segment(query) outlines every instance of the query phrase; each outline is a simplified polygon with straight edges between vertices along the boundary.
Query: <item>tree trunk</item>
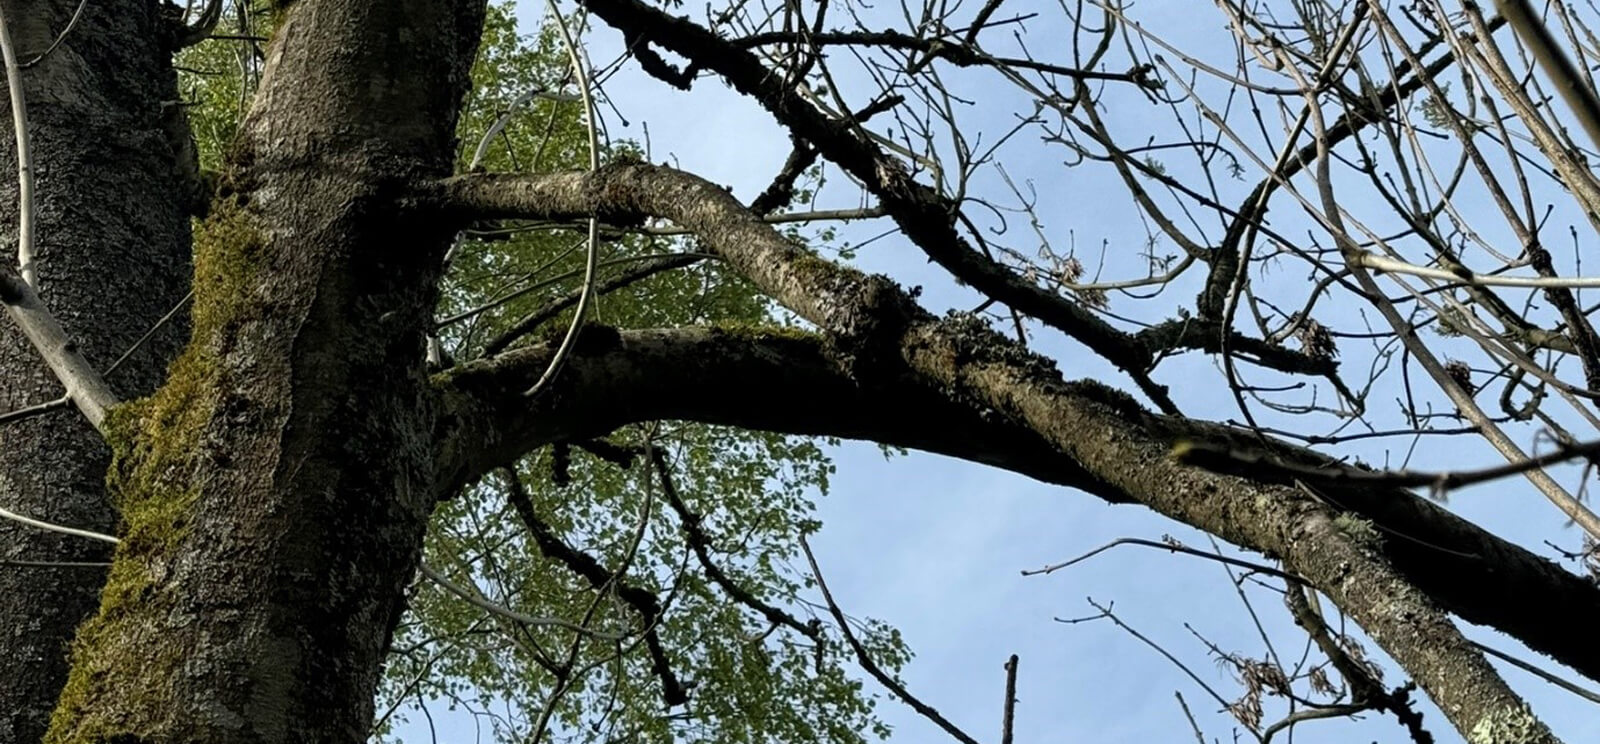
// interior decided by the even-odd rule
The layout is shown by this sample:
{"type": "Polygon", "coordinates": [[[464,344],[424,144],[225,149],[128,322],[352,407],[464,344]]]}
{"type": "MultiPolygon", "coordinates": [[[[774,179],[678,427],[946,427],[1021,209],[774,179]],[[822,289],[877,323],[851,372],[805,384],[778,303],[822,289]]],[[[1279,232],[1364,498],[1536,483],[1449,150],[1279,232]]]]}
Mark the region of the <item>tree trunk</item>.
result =
{"type": "MultiPolygon", "coordinates": [[[[22,73],[30,120],[36,181],[39,289],[47,305],[75,336],[88,360],[104,370],[182,298],[188,283],[189,223],[181,157],[188,130],[170,117],[178,113],[176,84],[157,4],[140,0],[97,0],[86,5],[76,28],[51,54],[22,73]]],[[[93,611],[105,573],[100,568],[26,565],[20,562],[105,561],[110,554],[102,544],[0,520],[0,559],[19,563],[0,567],[0,677],[0,742],[39,742],[67,674],[68,646],[75,628],[93,611]]],[[[0,507],[59,524],[110,532],[116,523],[103,488],[108,451],[98,434],[71,408],[0,427],[0,507]]],[[[58,398],[63,390],[15,326],[0,322],[0,413],[58,398]]],[[[23,63],[48,49],[79,4],[76,0],[3,0],[1,4],[23,63]]],[[[182,340],[182,321],[147,341],[110,379],[121,396],[149,393],[182,340]]],[[[16,155],[9,126],[0,155],[0,223],[5,226],[5,262],[15,261],[18,217],[16,155]]]]}
{"type": "Polygon", "coordinates": [[[291,5],[269,49],[264,80],[209,215],[195,237],[194,336],[156,396],[113,411],[111,496],[126,522],[99,613],[79,634],[73,670],[47,740],[57,742],[358,742],[366,740],[383,656],[415,567],[433,498],[433,404],[425,375],[423,338],[451,228],[403,211],[396,199],[413,180],[451,172],[454,125],[483,20],[482,0],[327,1],[291,5]]]}

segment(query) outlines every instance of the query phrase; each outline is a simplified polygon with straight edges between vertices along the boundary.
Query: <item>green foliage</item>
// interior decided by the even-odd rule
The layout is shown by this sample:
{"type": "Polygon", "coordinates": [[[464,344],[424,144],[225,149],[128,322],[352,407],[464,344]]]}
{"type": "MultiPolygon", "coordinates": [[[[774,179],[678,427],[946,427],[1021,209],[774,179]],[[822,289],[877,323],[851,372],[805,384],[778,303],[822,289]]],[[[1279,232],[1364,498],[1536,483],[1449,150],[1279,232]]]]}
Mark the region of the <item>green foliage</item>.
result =
{"type": "MultiPolygon", "coordinates": [[[[566,740],[855,742],[888,734],[873,714],[874,696],[846,673],[854,659],[835,630],[819,645],[738,603],[708,575],[689,547],[682,522],[641,456],[627,469],[575,449],[558,485],[552,451],[533,453],[514,466],[538,519],[564,544],[593,558],[609,573],[626,566],[621,582],[654,593],[664,611],[649,629],[612,583],[600,591],[562,562],[544,554],[508,501],[506,483],[490,478],[439,509],[429,536],[425,561],[484,598],[525,615],[563,619],[624,640],[582,637],[560,626],[521,627],[424,581],[411,587],[412,608],[398,630],[378,702],[380,739],[394,741],[395,726],[419,700],[488,712],[497,739],[521,741],[542,725],[546,736],[566,740]],[[674,677],[689,689],[689,703],[665,710],[663,685],[642,635],[648,629],[658,636],[674,677]]],[[[833,466],[813,439],[664,422],[629,428],[610,437],[619,446],[662,453],[683,506],[699,517],[715,565],[744,591],[805,621],[828,618],[801,599],[811,582],[796,570],[799,537],[818,528],[809,494],[825,492],[833,466]]],[[[559,34],[551,27],[532,37],[520,35],[509,6],[490,7],[481,52],[460,124],[459,169],[526,172],[581,168],[589,161],[586,129],[559,34]]],[[[436,315],[445,319],[498,303],[441,328],[440,341],[454,360],[481,356],[488,340],[579,287],[585,255],[582,227],[501,223],[476,226],[456,250],[436,315]]],[[[593,307],[592,321],[637,328],[706,324],[750,327],[784,322],[769,302],[712,258],[604,294],[593,307]]],[[[260,72],[262,43],[248,41],[210,41],[182,53],[182,85],[203,168],[221,169],[260,72]]],[[[690,238],[601,234],[601,281],[659,255],[697,250],[690,238]]],[[[898,670],[910,657],[894,629],[870,621],[855,629],[884,668],[898,670]]],[[[218,34],[263,35],[271,16],[230,7],[218,34]]],[[[555,315],[512,345],[559,337],[571,320],[570,309],[555,315]]],[[[633,143],[603,139],[604,157],[643,155],[633,143]]],[[[806,202],[822,176],[818,170],[800,181],[796,202],[806,202]]],[[[790,237],[807,238],[801,228],[788,226],[790,237]]]]}
{"type": "Polygon", "coordinates": [[[180,74],[179,83],[191,129],[194,134],[201,168],[205,171],[219,171],[228,149],[232,144],[264,65],[265,43],[257,40],[270,33],[276,17],[266,3],[255,0],[240,2],[233,0],[224,11],[214,34],[240,38],[207,42],[183,50],[175,61],[180,74]]]}
{"type": "MultiPolygon", "coordinates": [[[[518,613],[584,624],[606,637],[582,636],[560,626],[520,626],[424,581],[411,588],[412,609],[398,629],[378,705],[380,738],[392,741],[396,722],[419,700],[489,711],[497,739],[521,741],[543,726],[543,735],[562,740],[855,742],[888,733],[873,714],[874,697],[847,673],[854,659],[835,630],[825,630],[821,645],[739,603],[709,575],[689,546],[682,517],[668,502],[643,450],[663,454],[676,493],[708,539],[711,559],[742,590],[805,621],[828,618],[804,600],[810,580],[796,569],[800,536],[817,528],[809,495],[825,491],[834,466],[811,439],[676,423],[656,423],[616,432],[609,441],[634,451],[634,464],[625,468],[574,447],[568,464],[558,467],[553,451],[535,452],[513,466],[536,516],[566,546],[590,556],[608,573],[626,567],[619,582],[653,593],[664,611],[649,628],[615,581],[599,590],[562,561],[545,555],[510,502],[506,483],[492,477],[439,508],[427,543],[426,562],[453,580],[518,613]],[[673,676],[689,690],[688,703],[666,710],[662,682],[644,638],[646,630],[658,636],[673,676]]],[[[588,163],[587,134],[558,32],[521,36],[508,6],[490,7],[474,84],[460,122],[459,168],[525,172],[580,168],[588,163]],[[498,126],[475,163],[481,140],[498,126]]],[[[497,302],[441,328],[440,342],[454,360],[481,356],[488,340],[579,287],[585,251],[582,227],[507,223],[476,225],[455,252],[437,315],[448,319],[497,302]]],[[[746,327],[783,323],[770,303],[713,258],[599,296],[590,319],[635,328],[705,324],[746,327]]],[[[261,43],[246,41],[212,41],[183,52],[181,81],[204,169],[221,169],[261,69],[261,43]]],[[[602,280],[662,254],[697,250],[692,240],[680,236],[603,234],[599,252],[602,280]]],[[[884,625],[868,622],[855,629],[883,667],[895,671],[909,659],[899,635],[884,625]]],[[[230,7],[218,34],[263,35],[271,17],[230,7]]],[[[571,320],[570,309],[555,315],[512,345],[559,337],[571,320]]],[[[604,139],[604,158],[642,155],[634,144],[604,139]]],[[[801,181],[795,201],[806,202],[822,176],[817,170],[801,181]]],[[[808,237],[793,225],[785,230],[796,239],[808,237]]]]}
{"type": "MultiPolygon", "coordinates": [[[[688,704],[664,711],[663,682],[641,637],[643,618],[610,587],[602,593],[558,560],[543,555],[493,479],[439,510],[426,560],[505,606],[528,615],[584,621],[603,632],[625,632],[625,641],[583,639],[559,627],[514,628],[434,586],[417,586],[413,612],[398,636],[384,703],[439,697],[488,712],[500,738],[518,739],[543,725],[547,734],[566,740],[854,742],[888,733],[872,714],[873,697],[845,673],[854,658],[833,634],[821,647],[793,630],[773,628],[758,612],[737,603],[709,577],[688,546],[680,516],[664,502],[662,487],[641,457],[627,469],[575,449],[558,479],[552,452],[535,453],[516,466],[538,518],[567,546],[591,556],[609,571],[626,564],[625,582],[653,593],[665,610],[653,627],[670,661],[671,675],[690,689],[688,704]]],[[[629,428],[610,437],[616,446],[661,450],[670,464],[672,484],[710,539],[713,562],[742,589],[807,621],[815,615],[799,598],[809,584],[794,568],[801,532],[816,527],[808,494],[825,490],[833,466],[812,440],[705,426],[662,424],[629,428]]],[[[566,54],[553,28],[531,38],[519,38],[509,13],[497,8],[490,15],[483,53],[474,71],[476,87],[463,117],[461,167],[467,169],[485,131],[513,111],[477,166],[488,171],[582,168],[589,158],[581,106],[571,100],[525,99],[529,90],[570,91],[566,54]]],[[[443,340],[456,360],[478,356],[488,338],[577,288],[585,251],[581,229],[503,224],[486,226],[460,247],[438,316],[450,317],[501,298],[504,303],[442,331],[443,340]]],[[[596,304],[592,319],[618,327],[773,323],[772,305],[717,261],[706,260],[606,294],[596,304]]],[[[610,235],[601,244],[602,278],[660,254],[697,250],[692,240],[666,236],[610,235]]],[[[865,625],[860,631],[888,669],[898,669],[908,657],[898,635],[882,625],[865,625]]],[[[558,336],[571,320],[562,312],[522,343],[558,336]]],[[[631,143],[612,141],[604,156],[641,155],[631,143]]]]}

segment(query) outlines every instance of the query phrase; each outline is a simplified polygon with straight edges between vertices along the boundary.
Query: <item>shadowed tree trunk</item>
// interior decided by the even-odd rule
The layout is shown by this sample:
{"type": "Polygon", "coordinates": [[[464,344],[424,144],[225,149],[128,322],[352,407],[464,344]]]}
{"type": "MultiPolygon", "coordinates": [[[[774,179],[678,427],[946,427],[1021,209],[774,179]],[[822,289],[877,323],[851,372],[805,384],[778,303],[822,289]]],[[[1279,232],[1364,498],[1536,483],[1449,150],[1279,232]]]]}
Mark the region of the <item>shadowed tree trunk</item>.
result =
{"type": "MultiPolygon", "coordinates": [[[[172,30],[162,23],[158,5],[141,0],[97,0],[86,5],[77,32],[23,74],[35,161],[38,246],[36,264],[45,303],[70,327],[88,360],[104,370],[179,301],[188,286],[189,223],[184,172],[187,128],[171,117],[180,114],[170,55],[172,30]]],[[[67,672],[69,642],[78,623],[93,610],[105,575],[101,568],[6,565],[0,569],[0,742],[39,741],[67,672]]],[[[115,517],[105,500],[104,481],[109,449],[83,417],[70,409],[0,427],[0,507],[55,523],[106,532],[114,530],[115,517]]],[[[61,397],[62,388],[12,322],[0,322],[0,410],[10,411],[61,397]]],[[[45,562],[103,562],[111,555],[104,544],[0,520],[0,560],[45,562]]],[[[79,4],[75,0],[2,0],[20,60],[32,60],[51,46],[79,4]]],[[[151,391],[183,337],[183,320],[143,344],[110,378],[121,395],[131,397],[151,391]]],[[[18,211],[15,148],[0,148],[0,224],[5,228],[6,264],[15,264],[18,211]]]]}
{"type": "Polygon", "coordinates": [[[405,183],[451,171],[455,119],[477,43],[484,4],[473,0],[350,1],[305,3],[288,10],[269,52],[262,85],[230,160],[220,194],[195,240],[196,290],[193,339],[158,395],[115,413],[111,427],[119,451],[111,482],[126,526],[99,615],[81,630],[76,659],[49,741],[359,741],[366,737],[380,662],[417,560],[424,525],[433,505],[431,427],[422,348],[442,255],[454,229],[397,214],[394,198],[405,183]]]}

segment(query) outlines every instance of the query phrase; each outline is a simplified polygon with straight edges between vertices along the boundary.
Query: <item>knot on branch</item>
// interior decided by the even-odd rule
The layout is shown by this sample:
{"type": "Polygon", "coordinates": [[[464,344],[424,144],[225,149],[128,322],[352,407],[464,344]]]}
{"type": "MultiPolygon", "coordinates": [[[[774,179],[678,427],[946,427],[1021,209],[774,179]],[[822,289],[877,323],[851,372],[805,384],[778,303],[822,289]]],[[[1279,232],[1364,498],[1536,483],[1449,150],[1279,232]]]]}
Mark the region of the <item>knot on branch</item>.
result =
{"type": "Polygon", "coordinates": [[[906,333],[913,321],[927,315],[911,296],[894,281],[883,275],[870,275],[863,277],[844,277],[851,281],[840,281],[835,293],[844,301],[838,303],[829,324],[829,343],[845,362],[847,373],[858,382],[883,379],[887,376],[897,376],[903,365],[901,346],[906,333]]]}

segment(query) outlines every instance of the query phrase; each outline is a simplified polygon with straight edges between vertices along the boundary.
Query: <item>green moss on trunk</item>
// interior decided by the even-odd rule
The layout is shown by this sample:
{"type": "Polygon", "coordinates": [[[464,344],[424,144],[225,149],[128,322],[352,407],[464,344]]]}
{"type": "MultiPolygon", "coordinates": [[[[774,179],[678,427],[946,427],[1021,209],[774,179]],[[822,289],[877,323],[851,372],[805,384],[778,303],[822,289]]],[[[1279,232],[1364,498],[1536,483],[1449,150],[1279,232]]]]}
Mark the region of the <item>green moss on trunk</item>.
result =
{"type": "Polygon", "coordinates": [[[157,723],[130,719],[117,713],[171,709],[167,681],[177,675],[188,648],[163,649],[161,629],[174,615],[170,588],[163,586],[176,547],[188,534],[189,515],[204,486],[207,468],[226,465],[226,453],[206,450],[206,431],[226,397],[220,357],[231,325],[248,311],[250,288],[260,268],[260,233],[242,205],[225,198],[195,230],[195,300],[191,343],[171,367],[164,385],[150,396],[120,405],[108,412],[106,436],[114,454],[107,478],[108,495],[119,514],[121,539],[102,594],[99,612],[80,628],[72,649],[73,665],[45,741],[54,744],[124,741],[157,723]],[[132,674],[150,682],[137,687],[158,701],[98,700],[102,679],[132,674]]]}

